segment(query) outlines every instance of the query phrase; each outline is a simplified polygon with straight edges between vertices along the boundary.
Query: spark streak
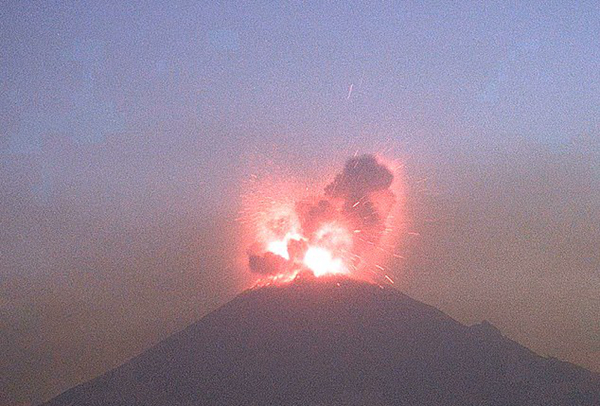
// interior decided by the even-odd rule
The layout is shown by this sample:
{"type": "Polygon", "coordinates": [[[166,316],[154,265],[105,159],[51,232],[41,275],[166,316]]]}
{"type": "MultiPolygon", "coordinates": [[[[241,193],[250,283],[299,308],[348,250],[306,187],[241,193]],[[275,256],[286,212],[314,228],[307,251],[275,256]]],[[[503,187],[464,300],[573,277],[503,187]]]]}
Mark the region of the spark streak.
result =
{"type": "MultiPolygon", "coordinates": [[[[287,182],[264,184],[258,175],[251,175],[252,188],[246,197],[239,221],[248,227],[252,238],[247,249],[250,270],[269,283],[279,283],[291,281],[303,272],[310,272],[316,277],[342,274],[354,277],[372,279],[379,274],[371,268],[384,272],[385,268],[379,262],[392,254],[387,248],[397,220],[402,218],[396,204],[400,189],[393,185],[398,173],[390,170],[391,165],[384,164],[374,156],[356,154],[347,161],[343,170],[324,189],[322,193],[315,196],[303,196],[309,186],[293,188],[287,182]]],[[[394,283],[386,274],[385,279],[394,283]]]]}

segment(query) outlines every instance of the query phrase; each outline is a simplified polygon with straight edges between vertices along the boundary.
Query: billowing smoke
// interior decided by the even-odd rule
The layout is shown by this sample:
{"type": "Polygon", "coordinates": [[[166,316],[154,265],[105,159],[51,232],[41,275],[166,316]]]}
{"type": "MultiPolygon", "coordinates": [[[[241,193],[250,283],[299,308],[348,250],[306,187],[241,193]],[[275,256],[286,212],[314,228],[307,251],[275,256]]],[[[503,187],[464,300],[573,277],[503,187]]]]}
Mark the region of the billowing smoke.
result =
{"type": "Polygon", "coordinates": [[[332,183],[325,188],[325,195],[343,200],[342,210],[346,219],[350,222],[351,227],[358,235],[355,242],[354,254],[362,254],[368,245],[374,245],[379,242],[386,228],[385,222],[396,199],[390,188],[394,177],[391,171],[384,165],[378,162],[373,155],[363,155],[348,160],[342,173],[337,175],[332,183]]]}
{"type": "Polygon", "coordinates": [[[359,199],[381,190],[386,190],[391,186],[393,179],[393,175],[387,167],[379,163],[375,157],[371,155],[364,155],[352,158],[347,161],[343,172],[337,175],[332,183],[325,188],[325,195],[333,197],[339,197],[345,199],[348,203],[353,204],[356,199],[359,199]]]}
{"type": "MultiPolygon", "coordinates": [[[[321,196],[306,198],[297,202],[293,210],[280,217],[270,219],[268,227],[272,241],[265,241],[262,252],[248,252],[250,271],[263,275],[277,275],[295,272],[304,267],[312,268],[307,262],[307,254],[312,247],[318,250],[314,260],[308,261],[315,266],[331,267],[340,270],[357,269],[364,258],[376,248],[386,230],[386,221],[396,200],[391,188],[394,177],[393,173],[373,155],[362,155],[348,160],[344,168],[325,189],[321,196]]],[[[325,267],[322,273],[330,273],[325,267]]]]}

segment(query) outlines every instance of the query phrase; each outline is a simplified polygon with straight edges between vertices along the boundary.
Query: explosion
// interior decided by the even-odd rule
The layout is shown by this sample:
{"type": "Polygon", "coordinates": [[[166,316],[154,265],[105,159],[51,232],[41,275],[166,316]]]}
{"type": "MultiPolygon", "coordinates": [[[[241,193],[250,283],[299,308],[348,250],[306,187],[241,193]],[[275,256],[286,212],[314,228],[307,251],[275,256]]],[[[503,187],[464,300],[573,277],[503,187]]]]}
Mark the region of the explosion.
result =
{"type": "MultiPolygon", "coordinates": [[[[392,212],[397,206],[397,195],[391,190],[395,175],[390,168],[372,155],[354,156],[347,161],[342,172],[335,176],[334,180],[326,186],[320,195],[297,198],[288,195],[283,198],[274,197],[275,193],[259,193],[258,199],[249,199],[244,208],[243,217],[248,220],[254,240],[247,251],[249,269],[269,281],[289,281],[304,273],[310,273],[317,277],[332,275],[345,275],[362,278],[384,269],[378,262],[387,251],[382,241],[391,233],[392,212]]],[[[273,189],[285,189],[282,184],[273,189]]],[[[381,275],[392,282],[388,275],[381,275]]]]}

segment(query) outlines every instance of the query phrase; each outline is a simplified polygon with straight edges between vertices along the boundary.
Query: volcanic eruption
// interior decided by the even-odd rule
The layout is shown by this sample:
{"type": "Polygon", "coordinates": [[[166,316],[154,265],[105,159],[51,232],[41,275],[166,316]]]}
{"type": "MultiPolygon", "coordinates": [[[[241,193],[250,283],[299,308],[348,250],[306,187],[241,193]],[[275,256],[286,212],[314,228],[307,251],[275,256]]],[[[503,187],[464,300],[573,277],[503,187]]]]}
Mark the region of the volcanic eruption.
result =
{"type": "Polygon", "coordinates": [[[383,268],[378,262],[386,251],[384,239],[393,229],[393,211],[397,208],[397,197],[393,187],[395,176],[392,170],[373,154],[350,157],[340,173],[316,196],[300,196],[295,200],[279,201],[269,196],[261,195],[262,205],[253,200],[245,206],[246,217],[250,220],[253,241],[247,251],[249,270],[269,280],[291,280],[302,272],[309,272],[318,277],[328,275],[346,275],[362,278],[372,277],[374,270],[383,268]],[[264,200],[270,203],[266,208],[264,200]]]}
{"type": "Polygon", "coordinates": [[[435,308],[414,300],[388,285],[376,283],[374,270],[389,251],[387,239],[394,227],[394,214],[400,213],[394,171],[375,156],[363,155],[350,158],[341,172],[316,195],[301,196],[289,193],[281,199],[273,194],[261,193],[258,200],[253,198],[243,213],[252,231],[247,260],[250,270],[266,281],[246,290],[230,302],[117,368],[72,389],[49,401],[45,406],[70,406],[313,405],[403,405],[408,406],[477,405],[503,406],[514,405],[597,406],[600,402],[600,375],[555,359],[542,357],[502,335],[498,329],[486,322],[472,326],[463,325],[435,308]]]}

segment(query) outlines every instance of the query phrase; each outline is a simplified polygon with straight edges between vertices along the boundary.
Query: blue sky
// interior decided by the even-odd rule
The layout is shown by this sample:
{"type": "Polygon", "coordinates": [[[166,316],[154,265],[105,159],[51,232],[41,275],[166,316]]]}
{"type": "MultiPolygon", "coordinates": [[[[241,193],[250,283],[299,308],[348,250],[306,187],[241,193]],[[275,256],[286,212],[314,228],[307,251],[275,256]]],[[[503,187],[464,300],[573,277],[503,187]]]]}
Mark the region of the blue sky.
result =
{"type": "Polygon", "coordinates": [[[277,143],[282,131],[320,143],[355,136],[375,128],[379,137],[415,138],[417,131],[428,130],[432,144],[452,145],[460,130],[475,138],[520,136],[559,146],[575,134],[598,128],[600,57],[598,6],[595,2],[474,3],[464,2],[457,6],[442,2],[408,2],[392,5],[345,2],[337,5],[301,5],[293,3],[208,4],[203,2],[135,3],[117,5],[100,2],[38,2],[27,4],[15,2],[4,9],[1,65],[3,80],[2,120],[5,151],[26,152],[38,149],[42,133],[52,131],[70,136],[80,142],[101,142],[113,133],[167,132],[174,138],[193,136],[208,145],[217,141],[228,149],[237,149],[240,143],[277,143]],[[236,137],[217,136],[225,120],[236,137]]]}

